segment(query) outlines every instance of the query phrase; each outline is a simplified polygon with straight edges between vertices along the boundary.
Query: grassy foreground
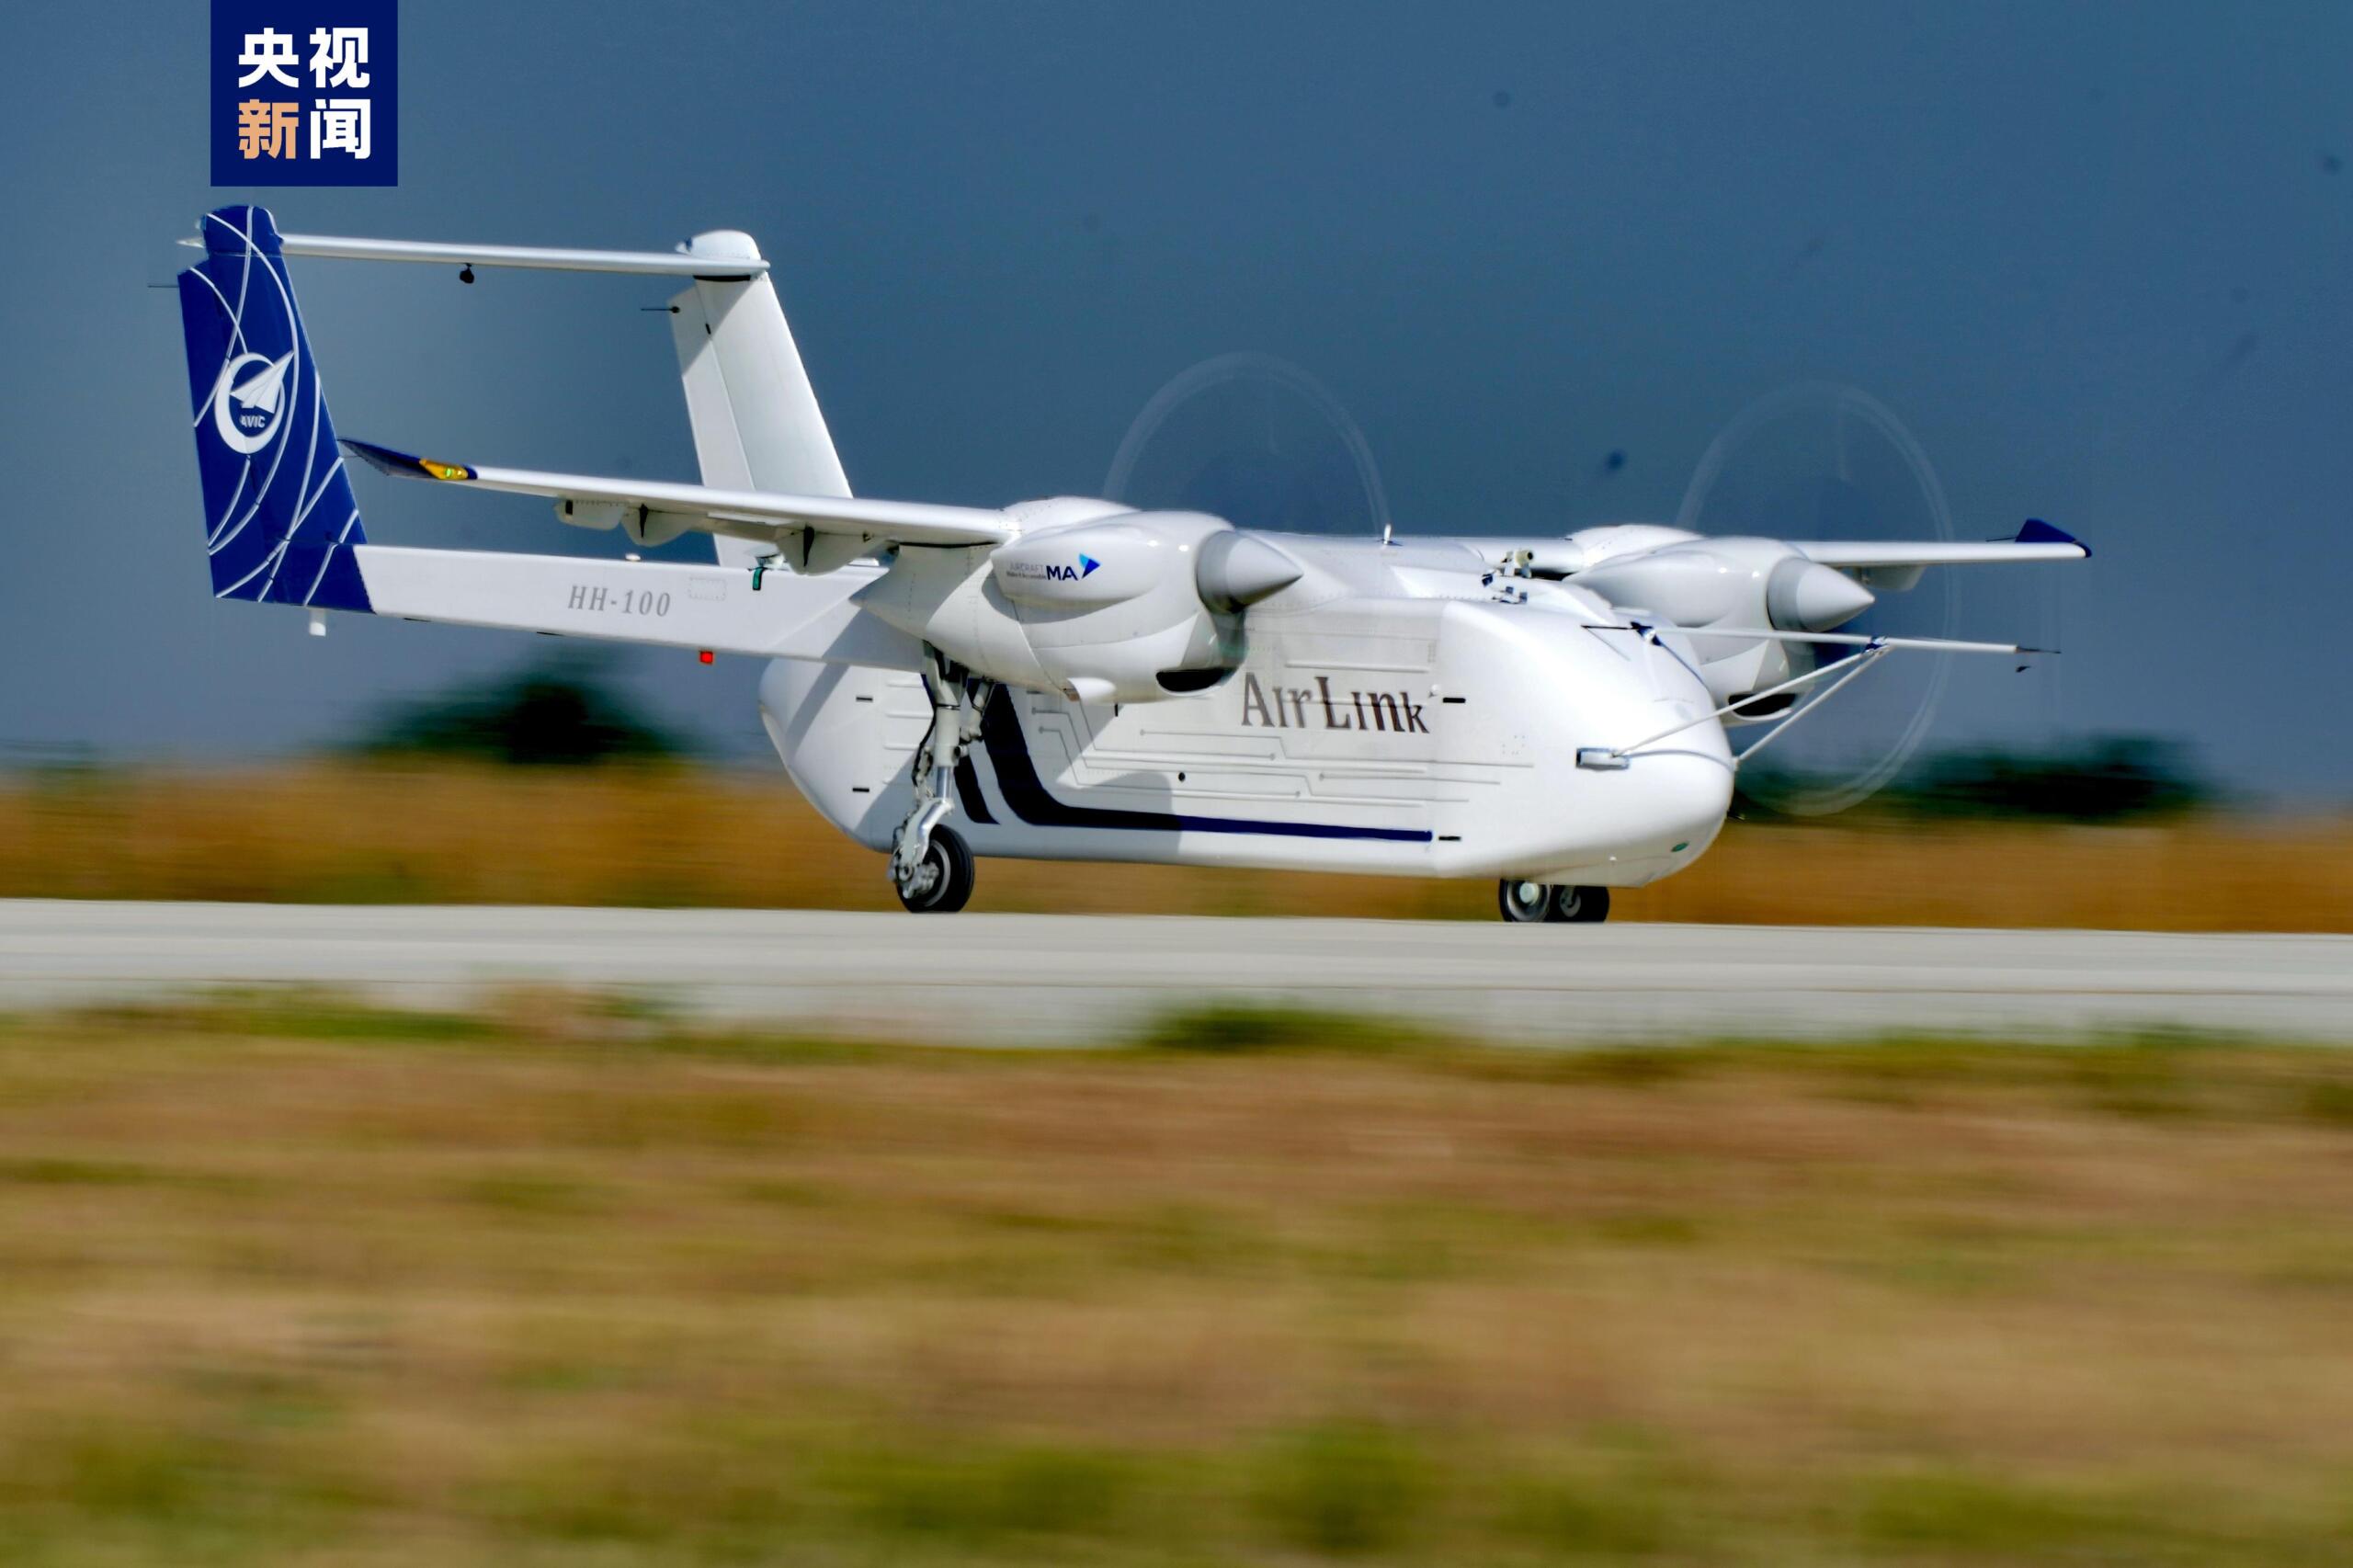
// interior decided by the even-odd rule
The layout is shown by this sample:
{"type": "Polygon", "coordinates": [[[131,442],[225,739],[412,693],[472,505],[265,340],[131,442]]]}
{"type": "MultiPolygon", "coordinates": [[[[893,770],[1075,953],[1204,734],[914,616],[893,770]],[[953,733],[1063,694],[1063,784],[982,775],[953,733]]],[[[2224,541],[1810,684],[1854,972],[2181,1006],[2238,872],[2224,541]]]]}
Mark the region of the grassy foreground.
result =
{"type": "Polygon", "coordinates": [[[1899,1042],[1860,1049],[1717,1048],[1558,1055],[1464,1050],[1343,1019],[1233,1013],[1176,1018],[1125,1051],[939,1053],[688,1029],[540,996],[478,1017],[400,1017],[305,1000],[11,1019],[0,1025],[0,1558],[14,1563],[1036,1562],[2341,1563],[2353,1520],[2353,1054],[2188,1040],[2052,1049],[1899,1042]]]}
{"type": "MultiPolygon", "coordinates": [[[[877,857],[847,841],[801,800],[780,770],[729,772],[676,767],[492,768],[387,764],[320,766],[233,773],[72,771],[0,778],[0,896],[850,908],[895,908],[877,857]]],[[[1847,819],[1836,825],[1733,825],[1691,871],[1619,897],[1615,917],[1682,921],[2055,926],[2199,930],[2353,931],[2353,820],[2277,822],[2207,818],[2142,826],[2069,827],[1847,819]]],[[[1492,883],[988,860],[975,909],[1493,919],[1492,883]]]]}

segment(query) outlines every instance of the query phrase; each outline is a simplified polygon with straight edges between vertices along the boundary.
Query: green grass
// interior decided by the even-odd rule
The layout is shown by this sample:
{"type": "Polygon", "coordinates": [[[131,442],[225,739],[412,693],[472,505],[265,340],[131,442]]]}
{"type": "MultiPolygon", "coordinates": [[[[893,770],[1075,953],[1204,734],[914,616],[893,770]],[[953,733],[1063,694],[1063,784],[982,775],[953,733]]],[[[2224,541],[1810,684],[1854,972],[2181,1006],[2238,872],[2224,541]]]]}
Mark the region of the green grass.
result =
{"type": "Polygon", "coordinates": [[[1836,1046],[1742,1041],[1556,1052],[1484,1048],[1346,1014],[1220,1005],[1175,1011],[1107,1050],[946,1051],[709,1023],[655,1006],[532,994],[466,1013],[393,1011],[317,993],[258,993],[0,1020],[0,1562],[41,1565],[842,1563],[1984,1565],[2337,1563],[2353,1520],[2353,1052],[2167,1034],[2053,1048],[1918,1038],[1836,1046]]]}

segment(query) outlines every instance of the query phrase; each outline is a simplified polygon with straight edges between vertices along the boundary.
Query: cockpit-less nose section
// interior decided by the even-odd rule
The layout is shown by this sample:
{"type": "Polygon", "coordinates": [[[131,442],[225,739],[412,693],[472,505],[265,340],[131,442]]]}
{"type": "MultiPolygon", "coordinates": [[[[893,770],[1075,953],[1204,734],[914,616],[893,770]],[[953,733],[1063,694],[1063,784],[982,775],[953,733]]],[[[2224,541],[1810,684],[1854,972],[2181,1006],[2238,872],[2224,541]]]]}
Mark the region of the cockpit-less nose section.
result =
{"type": "Polygon", "coordinates": [[[758,247],[735,232],[706,233],[671,252],[598,252],[288,235],[258,207],[207,214],[180,284],[214,593],[325,611],[369,612],[764,657],[761,715],[794,781],[833,823],[879,852],[909,910],[950,912],[971,895],[975,855],[1236,865],[1495,879],[1506,920],[1587,922],[1606,916],[1609,892],[1686,867],[1714,839],[1744,760],[1891,653],[2031,651],[1866,631],[1858,619],[1934,566],[2083,558],[2081,544],[2040,522],[1995,543],[1786,540],[1642,525],[1587,529],[1563,540],[1336,538],[1250,531],[1220,516],[1070,497],[976,508],[852,497],[758,247]],[[341,447],[392,476],[544,497],[562,521],[648,545],[699,531],[714,541],[710,564],[402,549],[367,540],[284,267],[287,256],[598,271],[672,278],[669,309],[701,475],[694,483],[535,472],[425,457],[353,440],[341,447]],[[1763,731],[1736,758],[1731,732],[1763,731]]]}

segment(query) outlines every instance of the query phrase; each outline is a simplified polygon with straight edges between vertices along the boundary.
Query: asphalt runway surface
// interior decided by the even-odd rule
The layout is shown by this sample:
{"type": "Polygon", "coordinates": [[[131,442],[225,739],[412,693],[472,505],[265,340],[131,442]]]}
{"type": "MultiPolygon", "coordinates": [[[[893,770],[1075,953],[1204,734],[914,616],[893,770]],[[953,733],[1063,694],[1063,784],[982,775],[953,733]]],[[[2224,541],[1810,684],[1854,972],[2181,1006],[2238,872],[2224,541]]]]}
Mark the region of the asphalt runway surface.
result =
{"type": "Polygon", "coordinates": [[[2353,1042],[2353,937],[1641,925],[1514,926],[1479,923],[962,914],[948,917],[846,912],[339,906],[0,901],[0,1006],[25,1007],[196,993],[217,986],[313,985],[415,1006],[458,1006],[504,989],[536,986],[627,991],[694,1012],[807,1029],[961,1044],[1065,1044],[1116,1040],[1165,1010],[1223,997],[1415,1017],[1459,1032],[1513,1041],[1577,1043],[1737,1035],[1836,1038],[1920,1029],[2064,1039],[2114,1029],[2164,1027],[2353,1042]]]}

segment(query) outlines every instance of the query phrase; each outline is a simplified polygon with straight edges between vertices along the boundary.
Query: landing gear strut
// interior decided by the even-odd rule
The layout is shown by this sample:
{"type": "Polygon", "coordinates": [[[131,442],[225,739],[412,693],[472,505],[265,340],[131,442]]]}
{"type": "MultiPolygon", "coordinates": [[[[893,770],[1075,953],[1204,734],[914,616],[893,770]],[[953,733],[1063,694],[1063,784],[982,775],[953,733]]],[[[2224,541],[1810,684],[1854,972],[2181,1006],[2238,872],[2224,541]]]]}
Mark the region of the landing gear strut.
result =
{"type": "Polygon", "coordinates": [[[931,726],[912,764],[913,802],[897,835],[887,871],[904,907],[914,913],[952,913],[964,907],[974,883],[973,858],[960,835],[939,824],[950,808],[949,792],[956,769],[980,734],[983,710],[994,687],[963,676],[935,649],[926,648],[931,668],[923,676],[934,713],[931,726]]]}
{"type": "Polygon", "coordinates": [[[1610,896],[1608,888],[1595,886],[1553,885],[1516,879],[1505,879],[1498,884],[1498,904],[1502,918],[1510,923],[1599,923],[1607,919],[1610,896]]]}

